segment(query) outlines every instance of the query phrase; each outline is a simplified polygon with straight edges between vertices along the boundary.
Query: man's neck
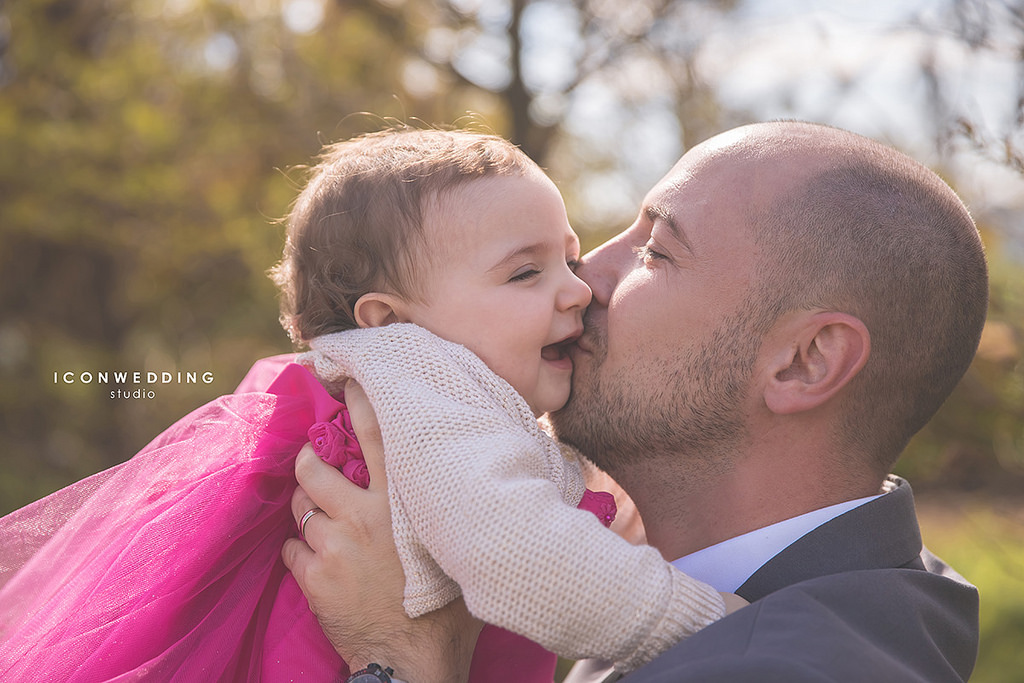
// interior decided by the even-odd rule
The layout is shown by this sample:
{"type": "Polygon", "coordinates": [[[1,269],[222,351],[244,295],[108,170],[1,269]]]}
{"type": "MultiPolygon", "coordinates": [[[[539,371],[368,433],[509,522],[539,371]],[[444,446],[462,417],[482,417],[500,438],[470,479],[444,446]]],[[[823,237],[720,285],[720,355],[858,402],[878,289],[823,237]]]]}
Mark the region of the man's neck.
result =
{"type": "Polygon", "coordinates": [[[644,522],[648,543],[655,547],[670,561],[739,535],[828,506],[877,493],[881,484],[868,478],[857,482],[840,482],[823,474],[814,476],[806,472],[798,478],[782,475],[796,470],[782,467],[761,471],[740,467],[716,477],[711,482],[694,478],[666,476],[666,472],[632,472],[633,476],[619,477],[619,483],[633,499],[644,522]]]}

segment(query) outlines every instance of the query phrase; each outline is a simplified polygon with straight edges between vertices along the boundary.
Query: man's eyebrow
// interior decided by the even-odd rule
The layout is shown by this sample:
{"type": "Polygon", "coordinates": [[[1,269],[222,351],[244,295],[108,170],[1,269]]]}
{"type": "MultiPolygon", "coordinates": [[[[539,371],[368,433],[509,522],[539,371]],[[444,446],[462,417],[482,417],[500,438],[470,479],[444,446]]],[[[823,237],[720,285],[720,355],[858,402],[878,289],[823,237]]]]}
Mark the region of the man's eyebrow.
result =
{"type": "Polygon", "coordinates": [[[661,205],[650,205],[645,208],[645,215],[652,223],[659,221],[666,224],[672,234],[686,249],[692,253],[693,249],[685,233],[670,212],[661,205]]]}

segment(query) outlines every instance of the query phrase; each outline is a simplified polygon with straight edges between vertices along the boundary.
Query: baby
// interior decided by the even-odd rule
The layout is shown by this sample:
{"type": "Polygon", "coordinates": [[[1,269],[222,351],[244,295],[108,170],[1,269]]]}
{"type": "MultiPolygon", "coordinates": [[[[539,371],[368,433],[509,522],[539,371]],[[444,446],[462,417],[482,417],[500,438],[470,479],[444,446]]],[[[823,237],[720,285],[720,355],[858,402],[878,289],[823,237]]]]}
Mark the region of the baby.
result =
{"type": "MultiPolygon", "coordinates": [[[[333,651],[280,560],[280,547],[290,532],[293,457],[309,437],[320,455],[358,482],[365,474],[340,394],[346,377],[359,380],[376,409],[384,439],[395,539],[406,577],[405,609],[415,617],[463,595],[473,615],[569,658],[597,657],[628,671],[726,613],[722,595],[674,569],[652,547],[631,545],[604,527],[614,513],[607,499],[585,490],[579,459],[540,430],[536,418],[565,404],[571,389],[572,361],[565,349],[580,335],[590,289],[572,273],[580,248],[554,183],[516,147],[496,137],[456,131],[394,129],[328,146],[290,213],[284,258],[272,273],[282,292],[282,322],[295,341],[312,349],[290,364],[259,362],[235,394],[219,398],[182,419],[127,462],[0,519],[0,536],[10,559],[0,570],[0,671],[6,681],[29,675],[55,680],[336,680],[348,668],[333,651]]],[[[470,679],[481,682],[550,680],[555,658],[525,640],[489,627],[482,636],[470,679]]]]}
{"type": "Polygon", "coordinates": [[[582,332],[582,314],[590,300],[589,288],[572,273],[580,251],[559,193],[549,178],[519,150],[500,138],[444,131],[404,130],[368,136],[330,148],[292,212],[285,257],[274,275],[283,292],[283,320],[295,340],[314,349],[301,358],[329,388],[352,376],[362,384],[377,411],[384,440],[395,538],[407,579],[404,607],[413,617],[436,608],[463,592],[468,608],[479,618],[525,635],[566,657],[599,656],[631,669],[724,612],[719,594],[670,568],[652,547],[632,547],[574,508],[585,495],[578,460],[538,429],[535,417],[564,406],[571,388],[572,362],[565,350],[582,332]],[[352,272],[364,273],[348,292],[325,288],[318,277],[341,283],[352,272]],[[391,263],[372,270],[361,264],[381,262],[381,253],[391,255],[391,263]],[[626,574],[633,578],[626,586],[606,579],[626,574]]]}

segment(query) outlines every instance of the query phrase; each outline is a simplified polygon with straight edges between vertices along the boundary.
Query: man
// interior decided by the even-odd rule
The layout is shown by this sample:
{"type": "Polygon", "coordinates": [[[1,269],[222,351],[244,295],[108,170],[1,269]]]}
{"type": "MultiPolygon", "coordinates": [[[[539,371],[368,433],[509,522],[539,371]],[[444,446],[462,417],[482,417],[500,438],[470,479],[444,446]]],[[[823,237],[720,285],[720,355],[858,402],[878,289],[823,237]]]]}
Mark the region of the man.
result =
{"type": "MultiPolygon", "coordinates": [[[[574,395],[552,419],[559,437],[577,446],[631,496],[645,523],[648,541],[679,568],[723,591],[734,591],[753,604],[700,631],[626,678],[641,681],[959,681],[968,679],[977,649],[977,594],[971,586],[922,547],[908,483],[886,475],[909,440],[933,415],[967,369],[978,343],[987,308],[987,269],[977,230],[959,199],[934,173],[892,149],[843,131],[807,123],[781,122],[739,127],[691,149],[647,196],[634,225],[587,256],[578,272],[595,293],[574,360],[574,395]]],[[[330,637],[354,664],[371,659],[392,665],[399,677],[414,682],[462,680],[476,628],[459,605],[413,622],[400,614],[401,579],[382,527],[388,522],[380,491],[350,493],[305,452],[296,469],[302,487],[292,502],[296,518],[317,505],[328,513],[311,518],[305,543],[291,541],[283,553],[330,637]],[[372,595],[337,595],[330,589],[335,576],[372,577],[386,585],[372,595]]],[[[367,408],[352,391],[364,449],[378,450],[367,408]]]]}

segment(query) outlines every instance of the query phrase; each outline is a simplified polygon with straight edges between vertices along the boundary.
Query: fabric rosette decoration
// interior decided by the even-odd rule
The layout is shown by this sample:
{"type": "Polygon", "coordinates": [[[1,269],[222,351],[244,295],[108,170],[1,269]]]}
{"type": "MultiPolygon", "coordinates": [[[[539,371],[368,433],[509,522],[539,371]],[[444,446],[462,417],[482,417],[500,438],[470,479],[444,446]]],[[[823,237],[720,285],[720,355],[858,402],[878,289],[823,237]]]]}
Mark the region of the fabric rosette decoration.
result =
{"type": "Polygon", "coordinates": [[[368,488],[369,476],[364,459],[353,429],[347,408],[343,407],[336,416],[328,422],[316,422],[309,429],[307,435],[317,455],[325,462],[341,470],[348,479],[362,488],[368,488]]]}
{"type": "Polygon", "coordinates": [[[611,493],[604,491],[595,491],[586,489],[578,506],[579,509],[585,510],[591,512],[598,517],[604,526],[609,527],[616,517],[617,511],[617,507],[614,497],[611,493]]]}

